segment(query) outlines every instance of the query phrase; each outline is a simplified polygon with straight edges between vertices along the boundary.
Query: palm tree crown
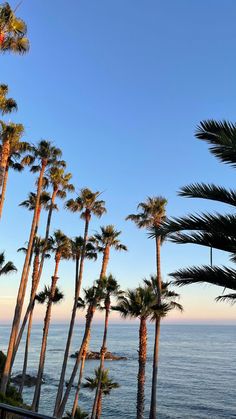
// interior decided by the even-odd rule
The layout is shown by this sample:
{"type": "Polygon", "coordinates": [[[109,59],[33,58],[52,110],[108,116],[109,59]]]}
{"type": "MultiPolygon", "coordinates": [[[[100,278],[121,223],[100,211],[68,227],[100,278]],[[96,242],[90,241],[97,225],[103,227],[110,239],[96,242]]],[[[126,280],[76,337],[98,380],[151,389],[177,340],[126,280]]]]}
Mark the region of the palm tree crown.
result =
{"type": "MultiPolygon", "coordinates": [[[[89,417],[89,415],[85,412],[81,410],[79,406],[76,409],[75,413],[73,417],[73,419],[88,419],[89,417]]],[[[72,413],[70,412],[66,412],[66,414],[65,418],[62,419],[72,419],[72,413]]]]}
{"type": "Polygon", "coordinates": [[[161,302],[159,305],[157,302],[157,298],[159,290],[157,283],[156,275],[150,275],[150,279],[144,279],[144,284],[150,289],[153,294],[154,299],[154,303],[151,307],[152,313],[150,319],[154,321],[158,317],[165,317],[171,310],[176,309],[182,312],[184,307],[180,304],[175,300],[179,299],[179,294],[169,289],[170,282],[162,282],[161,293],[161,302]]]}
{"type": "MultiPolygon", "coordinates": [[[[102,287],[103,293],[102,299],[104,302],[104,309],[109,310],[110,308],[111,302],[111,298],[114,297],[118,298],[122,296],[124,292],[120,290],[120,287],[117,281],[113,276],[112,274],[111,274],[106,277],[104,277],[96,281],[98,285],[102,287]]],[[[102,305],[100,308],[103,309],[102,305]]]]}
{"type": "Polygon", "coordinates": [[[55,253],[55,259],[59,258],[60,259],[69,259],[71,256],[71,243],[68,237],[60,230],[56,230],[53,235],[53,236],[50,237],[48,243],[49,241],[50,251],[54,253],[55,253]]]}
{"type": "Polygon", "coordinates": [[[17,104],[15,100],[11,98],[8,98],[6,97],[8,93],[8,86],[4,84],[0,84],[0,110],[2,114],[6,114],[12,112],[13,110],[17,110],[17,104]]]}
{"type": "Polygon", "coordinates": [[[131,214],[125,218],[128,220],[134,221],[136,225],[140,228],[148,228],[152,227],[159,226],[162,220],[165,219],[165,209],[167,201],[164,197],[158,196],[156,197],[148,197],[145,202],[139,203],[137,207],[139,213],[135,214],[131,214]]]}
{"type": "Polygon", "coordinates": [[[7,140],[11,145],[13,148],[15,144],[19,142],[24,132],[24,128],[22,124],[18,124],[10,122],[11,123],[6,123],[2,121],[0,121],[0,139],[3,145],[7,140]]]}
{"type": "Polygon", "coordinates": [[[55,289],[55,291],[53,295],[52,296],[51,289],[51,288],[45,285],[44,290],[37,294],[35,298],[38,303],[40,304],[44,304],[50,301],[54,304],[61,302],[64,297],[63,291],[62,293],[57,286],[55,289]]]}
{"type": "Polygon", "coordinates": [[[92,214],[100,218],[106,211],[105,207],[105,203],[103,200],[99,200],[97,199],[100,194],[100,192],[93,192],[89,189],[88,188],[84,188],[83,190],[82,188],[80,195],[75,199],[70,199],[66,204],[66,208],[73,212],[81,212],[81,218],[84,219],[90,219],[92,214]]]}
{"type": "Polygon", "coordinates": [[[16,17],[14,12],[10,7],[9,3],[5,2],[0,7],[0,52],[5,52],[10,51],[15,53],[22,54],[26,53],[29,49],[29,42],[26,36],[27,31],[27,27],[25,23],[22,19],[16,17]]]}
{"type": "MultiPolygon", "coordinates": [[[[118,383],[113,381],[109,376],[109,370],[107,369],[102,371],[101,390],[103,395],[109,395],[113,388],[114,389],[119,388],[119,384],[118,383]]],[[[96,377],[85,377],[86,381],[83,385],[83,387],[88,389],[92,391],[96,390],[97,387],[100,374],[100,369],[98,368],[94,370],[95,376],[96,377]]]]}
{"type": "MultiPolygon", "coordinates": [[[[34,192],[30,192],[28,195],[28,199],[24,200],[18,205],[26,208],[30,211],[34,211],[35,210],[36,200],[36,195],[34,192]]],[[[49,208],[50,196],[47,192],[43,191],[40,196],[40,206],[43,208],[47,209],[49,208]]]]}
{"type": "MultiPolygon", "coordinates": [[[[49,243],[46,247],[46,250],[45,247],[45,240],[38,236],[36,236],[34,240],[33,250],[35,255],[37,255],[37,256],[43,253],[43,251],[49,251],[50,249],[49,243]]],[[[17,251],[22,251],[25,253],[27,252],[27,248],[25,247],[20,247],[22,248],[18,248],[17,251]]],[[[50,258],[51,257],[49,253],[45,253],[44,257],[46,258],[50,258]]]]}
{"type": "Polygon", "coordinates": [[[14,262],[10,262],[12,261],[5,262],[5,256],[3,251],[1,254],[0,252],[0,276],[7,275],[17,271],[17,269],[13,263],[14,262]]]}
{"type": "Polygon", "coordinates": [[[100,228],[101,230],[100,234],[99,232],[95,233],[92,240],[93,240],[96,245],[96,247],[99,252],[103,252],[104,250],[107,246],[112,247],[119,251],[122,250],[127,250],[127,247],[121,243],[118,237],[119,237],[121,233],[122,232],[115,229],[114,225],[109,225],[105,226],[101,226],[100,228]]]}
{"type": "Polygon", "coordinates": [[[55,195],[63,199],[66,197],[66,193],[69,192],[73,192],[74,190],[74,186],[70,182],[72,177],[72,173],[65,173],[64,168],[65,167],[58,167],[57,162],[56,165],[51,167],[48,174],[48,178],[49,182],[52,185],[53,191],[57,194],[55,195]]]}
{"type": "Polygon", "coordinates": [[[152,291],[151,287],[147,286],[142,287],[140,286],[133,290],[129,289],[124,295],[118,298],[118,304],[112,308],[117,311],[119,311],[122,317],[125,318],[129,317],[132,318],[147,318],[151,315],[152,311],[152,307],[156,301],[156,298],[152,291]]]}
{"type": "Polygon", "coordinates": [[[21,163],[31,166],[31,172],[35,173],[40,171],[42,166],[49,169],[54,165],[57,164],[58,167],[65,167],[65,163],[63,160],[59,160],[62,154],[61,150],[53,145],[51,141],[45,140],[41,140],[36,146],[32,146],[29,154],[24,157],[21,163]]]}
{"type": "MultiPolygon", "coordinates": [[[[78,236],[73,239],[71,239],[71,255],[72,259],[77,260],[75,259],[80,259],[82,252],[82,251],[84,244],[84,240],[82,236],[78,236]]],[[[97,258],[97,250],[93,244],[93,241],[91,237],[86,244],[86,250],[85,257],[88,259],[92,260],[96,260],[97,258]]]]}

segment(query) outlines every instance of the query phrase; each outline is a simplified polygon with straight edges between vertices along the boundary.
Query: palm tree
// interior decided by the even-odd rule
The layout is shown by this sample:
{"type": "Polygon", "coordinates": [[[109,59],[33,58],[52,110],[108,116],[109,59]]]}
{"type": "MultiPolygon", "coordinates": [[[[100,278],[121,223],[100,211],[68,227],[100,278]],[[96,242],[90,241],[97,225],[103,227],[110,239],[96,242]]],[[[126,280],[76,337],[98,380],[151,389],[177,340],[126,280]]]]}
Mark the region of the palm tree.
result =
{"type": "Polygon", "coordinates": [[[74,415],[71,414],[73,413],[67,412],[66,413],[66,417],[65,415],[64,419],[73,419],[71,418],[78,419],[88,419],[89,417],[89,416],[86,412],[82,411],[79,407],[77,407],[74,415]]]}
{"type": "MultiPolygon", "coordinates": [[[[165,209],[167,202],[168,201],[164,198],[160,196],[158,197],[148,197],[146,202],[141,202],[137,207],[139,213],[130,215],[125,219],[129,220],[134,221],[138,228],[155,229],[159,228],[165,219],[166,216],[165,209]]],[[[157,372],[158,354],[159,348],[157,336],[160,337],[160,317],[157,315],[156,320],[155,335],[156,333],[155,342],[156,342],[153,363],[152,390],[151,398],[150,415],[150,419],[156,419],[156,404],[157,372]]],[[[156,266],[157,294],[157,303],[160,307],[161,303],[162,288],[161,267],[161,260],[160,256],[161,252],[161,246],[162,240],[161,236],[157,235],[155,236],[156,248],[156,266]]]]}
{"type": "Polygon", "coordinates": [[[115,278],[111,274],[106,278],[104,277],[99,280],[103,282],[103,289],[104,295],[102,300],[104,301],[104,307],[100,307],[105,309],[105,318],[104,329],[103,340],[100,352],[100,365],[97,388],[94,401],[92,414],[90,419],[94,419],[99,405],[99,399],[101,391],[102,379],[102,374],[104,370],[104,361],[107,350],[107,337],[109,318],[111,306],[111,297],[118,297],[123,294],[120,290],[120,288],[115,278]]]}
{"type": "MultiPolygon", "coordinates": [[[[9,154],[6,163],[2,185],[0,197],[0,217],[1,219],[4,204],[8,180],[9,173],[9,169],[12,169],[18,172],[22,172],[24,168],[24,166],[21,162],[23,154],[30,150],[31,147],[30,144],[24,141],[20,141],[20,136],[13,135],[9,145],[9,154]]],[[[2,148],[3,148],[0,144],[0,156],[2,153],[2,148]]]]}
{"type": "MultiPolygon", "coordinates": [[[[37,292],[38,284],[37,278],[39,269],[40,261],[40,255],[43,251],[45,246],[45,241],[39,237],[36,237],[34,244],[34,260],[33,265],[32,280],[30,296],[31,301],[33,297],[33,294],[37,292]]],[[[34,298],[32,307],[29,316],[28,326],[25,346],[24,361],[23,365],[21,383],[19,388],[19,392],[21,395],[23,391],[28,361],[28,355],[30,343],[32,325],[35,302],[35,298],[34,298]]],[[[21,248],[17,251],[22,251],[26,253],[28,248],[21,248]]],[[[50,259],[50,254],[46,253],[45,257],[50,259]]]]}
{"type": "MultiPolygon", "coordinates": [[[[88,238],[89,225],[92,215],[96,216],[100,218],[106,211],[105,207],[105,203],[103,200],[99,200],[100,192],[92,192],[89,188],[84,188],[76,199],[70,199],[66,204],[66,208],[71,211],[75,213],[79,212],[81,218],[85,221],[84,234],[84,241],[80,259],[79,273],[77,279],[76,284],[75,301],[77,301],[80,295],[80,291],[82,282],[86,249],[86,246],[88,238]]],[[[73,331],[76,314],[76,307],[74,302],[68,334],[66,345],[61,373],[59,383],[56,399],[54,410],[55,417],[59,408],[62,397],[66,370],[73,331]]]]}
{"type": "Polygon", "coordinates": [[[52,305],[61,302],[64,297],[63,293],[59,289],[56,285],[52,291],[52,287],[45,286],[43,291],[38,294],[35,299],[39,304],[46,304],[46,313],[44,319],[44,323],[43,334],[38,372],[33,403],[32,404],[32,409],[37,411],[40,398],[41,387],[43,375],[45,359],[46,354],[47,340],[49,330],[51,315],[51,311],[52,305]],[[37,400],[35,400],[36,389],[38,393],[37,400]],[[39,390],[38,388],[39,385],[39,390]]]}
{"type": "Polygon", "coordinates": [[[33,308],[34,302],[35,297],[42,273],[44,264],[44,260],[47,254],[49,237],[52,215],[53,210],[58,208],[55,202],[56,198],[59,197],[62,199],[66,198],[67,192],[74,191],[74,186],[70,182],[72,175],[64,172],[64,168],[65,164],[63,160],[58,163],[57,160],[54,165],[54,162],[49,170],[48,169],[47,177],[44,178],[44,186],[48,187],[50,184],[52,187],[52,193],[51,198],[49,198],[50,203],[47,205],[48,213],[44,243],[44,247],[42,251],[41,259],[40,264],[38,271],[36,285],[33,291],[22,323],[20,331],[18,334],[15,346],[14,354],[16,355],[28,318],[33,308]]]}
{"type": "Polygon", "coordinates": [[[82,382],[83,375],[86,358],[87,353],[89,345],[90,335],[89,335],[87,344],[86,345],[84,348],[81,361],[80,368],[78,383],[76,389],[73,406],[71,414],[72,419],[74,419],[76,416],[77,409],[79,408],[78,404],[79,400],[79,395],[82,382]]]}
{"type": "MultiPolygon", "coordinates": [[[[215,213],[213,214],[209,213],[196,214],[183,217],[172,218],[165,221],[161,227],[154,235],[168,235],[168,239],[176,243],[187,244],[196,244],[225,251],[231,253],[230,259],[235,262],[236,258],[236,233],[235,224],[236,218],[234,214],[227,213],[225,214],[215,213]]],[[[210,152],[220,161],[231,165],[235,168],[236,160],[235,148],[236,144],[236,124],[225,121],[220,122],[212,120],[201,122],[196,132],[196,138],[204,141],[209,144],[210,152]]],[[[231,289],[235,291],[234,277],[236,279],[236,269],[225,267],[207,266],[195,266],[185,269],[178,270],[172,274],[176,285],[187,285],[193,283],[208,283],[231,289]]],[[[212,184],[196,183],[184,187],[180,189],[179,195],[183,197],[205,199],[227,204],[236,207],[236,191],[232,189],[226,189],[225,187],[212,184]]],[[[219,297],[218,300],[234,301],[236,294],[230,294],[227,296],[219,297]]]]}
{"type": "Polygon", "coordinates": [[[96,245],[97,251],[102,253],[103,255],[102,270],[101,268],[100,278],[102,278],[106,276],[107,268],[109,260],[110,253],[110,249],[113,248],[118,251],[123,251],[121,250],[127,251],[127,247],[120,242],[119,237],[121,233],[121,231],[117,231],[114,226],[115,225],[109,225],[101,227],[101,232],[99,233],[94,234],[94,238],[93,240],[96,245]]]}
{"type": "Polygon", "coordinates": [[[2,122],[4,121],[0,121],[0,137],[1,145],[0,168],[0,190],[2,190],[2,187],[5,173],[7,165],[11,152],[11,147],[18,143],[19,143],[20,140],[24,132],[24,128],[22,124],[8,123],[9,124],[2,122]]]}
{"type": "Polygon", "coordinates": [[[50,168],[57,161],[59,166],[64,163],[57,160],[61,155],[61,150],[53,146],[49,141],[41,140],[38,145],[31,148],[31,153],[23,158],[22,163],[31,165],[31,171],[34,172],[40,171],[37,182],[37,188],[35,208],[28,242],[28,246],[21,277],[17,298],[11,332],[9,342],[7,356],[5,365],[1,380],[0,391],[5,394],[12,366],[12,358],[18,332],[25,295],[28,279],[29,265],[35,236],[37,232],[37,228],[39,220],[38,215],[40,204],[40,198],[43,186],[44,176],[47,168],[50,168]],[[32,165],[36,161],[38,165],[32,165]]]}
{"type": "MultiPolygon", "coordinates": [[[[38,271],[36,285],[32,293],[20,330],[17,337],[14,352],[16,354],[29,316],[33,307],[35,297],[42,273],[44,264],[44,260],[47,254],[48,246],[48,242],[50,230],[52,215],[53,210],[57,209],[57,205],[55,203],[56,197],[65,198],[68,191],[73,191],[74,189],[73,185],[69,183],[72,176],[70,173],[64,174],[64,168],[59,166],[65,166],[64,162],[60,160],[59,165],[56,161],[48,171],[48,176],[44,178],[44,186],[49,187],[47,186],[51,185],[53,190],[51,197],[47,194],[49,202],[47,206],[48,212],[44,242],[44,247],[42,251],[41,259],[40,264],[38,271]]],[[[44,191],[41,195],[46,194],[44,191]]],[[[35,205],[33,201],[33,209],[35,205]]],[[[29,201],[29,206],[32,206],[29,201]]],[[[40,215],[40,211],[38,214],[40,215]]]]}
{"type": "MultiPolygon", "coordinates": [[[[147,197],[146,202],[142,202],[138,204],[137,208],[139,212],[136,214],[131,214],[125,218],[127,220],[131,220],[136,224],[138,228],[146,228],[144,229],[157,228],[162,224],[166,217],[165,206],[166,208],[167,200],[160,196],[158,197],[147,197]]],[[[159,291],[158,292],[159,303],[160,303],[161,289],[161,270],[160,255],[161,241],[161,237],[157,236],[156,239],[156,267],[158,287],[159,291]]]]}
{"type": "MultiPolygon", "coordinates": [[[[73,406],[71,414],[72,418],[72,419],[75,418],[76,412],[79,407],[78,405],[80,388],[81,388],[82,381],[84,369],[86,357],[89,345],[90,337],[90,331],[89,329],[88,337],[86,343],[86,345],[84,346],[81,360],[79,377],[78,382],[76,389],[73,406]]],[[[91,309],[93,307],[94,301],[95,289],[96,288],[92,287],[90,288],[84,289],[84,298],[83,300],[80,296],[77,302],[77,309],[81,309],[84,310],[87,306],[87,312],[86,317],[88,320],[91,309]]],[[[91,324],[90,327],[91,329],[91,324]]]]}
{"type": "MultiPolygon", "coordinates": [[[[35,234],[31,251],[28,267],[26,274],[27,279],[28,277],[31,265],[36,237],[40,217],[42,209],[46,210],[50,209],[49,208],[50,195],[45,191],[42,191],[41,195],[40,196],[39,205],[37,213],[37,218],[36,223],[35,234]]],[[[28,193],[28,198],[20,203],[19,206],[26,208],[30,211],[35,211],[36,204],[37,198],[36,194],[33,192],[28,193]]],[[[12,365],[13,365],[17,349],[18,349],[17,342],[14,350],[14,354],[12,358],[12,365]]],[[[25,248],[25,252],[24,250],[25,255],[27,255],[28,248],[25,248]]]]}
{"type": "Polygon", "coordinates": [[[158,299],[159,293],[159,287],[156,276],[151,275],[149,280],[145,279],[144,281],[145,285],[149,287],[152,291],[156,299],[156,303],[152,307],[152,319],[155,323],[154,353],[153,354],[153,365],[152,388],[152,392],[150,410],[149,419],[156,419],[156,404],[157,382],[158,364],[159,352],[160,330],[160,323],[162,318],[167,316],[169,312],[173,309],[183,310],[183,307],[175,300],[179,298],[179,295],[173,291],[170,291],[169,288],[170,282],[162,282],[161,291],[161,300],[160,304],[158,299]]]}
{"type": "Polygon", "coordinates": [[[52,188],[51,205],[49,210],[48,229],[50,228],[51,218],[52,212],[55,206],[55,201],[57,197],[62,198],[60,199],[65,199],[67,195],[67,192],[72,192],[74,191],[74,187],[70,182],[72,177],[72,173],[65,173],[64,167],[61,167],[56,164],[51,167],[49,171],[48,176],[47,182],[52,188]]]}
{"type": "MultiPolygon", "coordinates": [[[[101,386],[98,401],[96,413],[96,419],[98,419],[101,417],[102,409],[102,397],[110,394],[113,389],[119,388],[119,384],[118,383],[113,381],[109,376],[109,370],[107,369],[102,371],[102,375],[101,386]]],[[[83,384],[83,387],[93,391],[97,389],[99,377],[100,375],[100,369],[98,368],[96,369],[95,370],[95,377],[93,378],[90,377],[86,377],[86,383],[83,384]]]]}
{"type": "MultiPolygon", "coordinates": [[[[11,169],[19,173],[23,171],[24,167],[20,162],[20,158],[21,156],[20,152],[14,152],[16,153],[11,153],[11,155],[9,159],[8,160],[4,175],[4,176],[1,193],[0,196],[0,218],[2,217],[2,213],[5,200],[6,193],[8,180],[9,173],[9,169],[11,169]]],[[[1,152],[1,145],[0,147],[0,154],[1,152]]]]}
{"type": "Polygon", "coordinates": [[[147,353],[147,319],[151,316],[152,312],[152,306],[156,303],[156,299],[151,288],[147,286],[139,287],[134,290],[128,290],[124,296],[119,296],[118,303],[113,309],[120,312],[121,316],[126,319],[127,318],[139,318],[140,323],[139,330],[139,351],[138,349],[139,359],[138,383],[137,392],[137,419],[142,419],[144,416],[145,390],[145,373],[147,353]]]}
{"type": "Polygon", "coordinates": [[[13,263],[14,262],[9,261],[5,263],[5,256],[4,252],[1,252],[0,255],[0,276],[4,276],[12,273],[17,271],[17,269],[13,263]]]}
{"type": "Polygon", "coordinates": [[[16,101],[12,98],[8,98],[6,97],[8,93],[8,86],[4,84],[0,84],[0,110],[2,114],[5,114],[10,113],[15,110],[16,112],[17,108],[17,104],[16,101]]]}
{"type": "MultiPolygon", "coordinates": [[[[83,236],[73,238],[75,240],[71,240],[72,256],[76,263],[75,272],[75,291],[74,304],[72,310],[71,320],[74,328],[75,316],[73,312],[77,310],[77,308],[85,308],[85,302],[81,299],[79,304],[77,297],[77,284],[79,273],[79,263],[83,247],[84,241],[83,236]]],[[[87,351],[87,346],[83,352],[80,370],[80,375],[73,406],[72,413],[71,411],[72,418],[76,416],[79,392],[82,378],[86,355],[87,351]]],[[[91,238],[86,245],[86,251],[85,258],[92,260],[97,260],[97,254],[95,248],[92,243],[91,238]]],[[[73,332],[73,327],[72,330],[73,332]]]]}
{"type": "Polygon", "coordinates": [[[81,345],[76,357],[75,363],[63,397],[56,416],[60,419],[63,415],[67,401],[77,373],[79,365],[88,345],[90,333],[92,322],[96,309],[104,294],[103,285],[102,281],[99,280],[95,282],[95,285],[85,291],[85,302],[79,296],[78,301],[78,307],[83,307],[86,302],[88,306],[87,310],[85,328],[83,337],[81,345]]]}
{"type": "Polygon", "coordinates": [[[40,357],[36,384],[34,396],[32,404],[32,408],[34,411],[38,411],[38,409],[40,398],[41,387],[44,368],[46,351],[47,339],[49,329],[51,314],[53,300],[56,293],[57,284],[58,278],[58,272],[60,261],[63,259],[69,259],[71,254],[71,250],[70,241],[60,230],[54,232],[54,236],[50,238],[50,250],[55,253],[55,267],[50,289],[48,289],[49,297],[47,303],[47,309],[44,322],[44,329],[42,341],[40,357]]]}
{"type": "Polygon", "coordinates": [[[15,17],[15,11],[11,9],[10,5],[7,2],[0,5],[0,52],[5,52],[9,51],[15,53],[22,54],[26,53],[29,49],[29,42],[26,36],[27,31],[27,27],[25,23],[22,19],[15,17]]]}
{"type": "MultiPolygon", "coordinates": [[[[18,205],[22,207],[23,207],[29,210],[30,211],[35,211],[37,197],[35,193],[33,192],[29,192],[28,195],[27,199],[23,201],[18,205]]],[[[45,191],[42,191],[40,197],[38,211],[38,218],[40,217],[42,209],[48,210],[49,209],[50,197],[49,193],[45,191]]]]}

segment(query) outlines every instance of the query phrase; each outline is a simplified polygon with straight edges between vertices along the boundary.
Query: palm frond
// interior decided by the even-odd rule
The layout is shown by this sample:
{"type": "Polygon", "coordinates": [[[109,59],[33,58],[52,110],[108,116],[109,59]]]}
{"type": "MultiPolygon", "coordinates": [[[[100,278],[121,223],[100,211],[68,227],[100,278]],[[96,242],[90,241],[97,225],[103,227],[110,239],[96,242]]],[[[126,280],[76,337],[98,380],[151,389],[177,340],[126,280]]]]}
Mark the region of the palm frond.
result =
{"type": "Polygon", "coordinates": [[[170,274],[171,277],[174,278],[173,285],[181,286],[199,283],[206,283],[219,286],[225,288],[236,290],[236,270],[224,266],[222,267],[212,266],[202,265],[204,266],[185,268],[187,269],[182,269],[170,274]]]}
{"type": "Polygon", "coordinates": [[[161,236],[162,235],[171,237],[171,234],[179,231],[190,230],[197,230],[209,232],[211,233],[212,231],[220,233],[231,236],[236,236],[236,215],[232,214],[224,214],[224,215],[217,213],[213,214],[207,213],[203,213],[201,214],[192,214],[182,217],[174,217],[163,222],[161,226],[155,230],[151,230],[149,235],[152,239],[157,235],[161,236]]]}
{"type": "Polygon", "coordinates": [[[209,144],[210,148],[210,152],[221,161],[225,163],[229,164],[235,167],[236,165],[236,124],[229,122],[224,120],[219,122],[214,120],[205,120],[207,121],[202,121],[198,127],[195,135],[199,139],[205,141],[209,144]]]}
{"type": "Polygon", "coordinates": [[[218,302],[227,302],[231,304],[232,305],[234,305],[236,302],[236,293],[232,293],[232,294],[223,295],[219,296],[215,299],[218,302]]]}
{"type": "Polygon", "coordinates": [[[211,200],[228,204],[236,207],[236,191],[231,189],[227,189],[221,186],[218,186],[213,184],[195,183],[196,184],[191,184],[180,189],[178,195],[183,197],[194,198],[201,198],[211,200]]]}
{"type": "Polygon", "coordinates": [[[188,234],[186,233],[179,233],[171,234],[169,241],[180,244],[195,244],[203,246],[209,247],[228,252],[232,253],[236,253],[236,240],[235,236],[226,236],[222,234],[221,234],[214,231],[210,232],[193,232],[188,234]]]}

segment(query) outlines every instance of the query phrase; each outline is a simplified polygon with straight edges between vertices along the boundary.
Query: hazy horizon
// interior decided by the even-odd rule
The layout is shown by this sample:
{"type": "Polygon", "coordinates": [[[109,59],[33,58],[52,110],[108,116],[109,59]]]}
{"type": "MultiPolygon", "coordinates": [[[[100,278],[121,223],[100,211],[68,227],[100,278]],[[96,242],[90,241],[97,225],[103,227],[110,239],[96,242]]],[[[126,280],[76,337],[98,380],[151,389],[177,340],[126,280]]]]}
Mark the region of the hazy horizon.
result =
{"type": "MultiPolygon", "coordinates": [[[[47,2],[47,12],[41,0],[23,2],[17,12],[26,21],[31,45],[30,52],[24,56],[4,55],[1,61],[1,82],[9,85],[9,96],[16,99],[19,111],[3,118],[23,123],[25,127],[25,139],[34,142],[43,138],[50,139],[62,150],[77,191],[86,186],[94,190],[103,191],[102,198],[106,201],[108,213],[99,220],[91,219],[90,235],[98,230],[101,225],[114,224],[118,230],[122,230],[121,241],[128,246],[128,253],[112,253],[108,269],[118,280],[122,289],[135,287],[146,277],[155,272],[155,247],[144,231],[139,230],[130,222],[124,221],[127,215],[136,211],[137,204],[148,196],[163,195],[168,199],[167,216],[176,216],[199,211],[227,211],[227,206],[196,200],[187,200],[176,195],[180,187],[193,182],[212,182],[228,187],[234,185],[235,171],[226,165],[220,164],[209,152],[205,144],[195,139],[194,132],[200,121],[209,118],[235,120],[236,92],[235,80],[236,64],[234,49],[236,36],[235,20],[236,3],[230,0],[210,2],[202,0],[191,2],[187,0],[158,2],[151,0],[147,3],[134,0],[70,1],[70,8],[64,0],[47,2]],[[223,58],[215,62],[220,50],[223,58]]],[[[17,249],[25,244],[28,238],[32,214],[18,205],[35,186],[35,178],[27,169],[21,174],[10,172],[6,201],[0,226],[0,235],[5,239],[0,251],[5,251],[6,259],[14,262],[18,269],[18,274],[1,279],[1,319],[4,323],[12,318],[24,255],[17,253],[17,249]]],[[[234,308],[226,303],[217,303],[213,300],[223,292],[219,287],[200,285],[178,288],[184,308],[184,314],[172,313],[168,321],[180,322],[233,322],[234,308]]],[[[163,244],[162,257],[163,279],[168,279],[168,273],[187,266],[209,263],[209,250],[202,246],[163,244]]],[[[69,318],[74,290],[74,263],[62,261],[59,271],[59,285],[65,294],[65,300],[53,310],[52,321],[69,318]]],[[[60,228],[71,237],[83,234],[83,224],[78,215],[63,210],[63,204],[59,203],[60,211],[53,214],[52,230],[60,228]]],[[[83,286],[90,286],[99,275],[101,260],[100,256],[97,262],[86,262],[83,286]]],[[[53,258],[46,263],[40,288],[50,283],[53,267],[53,258]]],[[[215,264],[230,266],[228,255],[214,250],[212,259],[215,264]]],[[[34,321],[42,321],[45,307],[36,307],[34,321]]],[[[44,236],[45,213],[38,232],[44,236]]]]}

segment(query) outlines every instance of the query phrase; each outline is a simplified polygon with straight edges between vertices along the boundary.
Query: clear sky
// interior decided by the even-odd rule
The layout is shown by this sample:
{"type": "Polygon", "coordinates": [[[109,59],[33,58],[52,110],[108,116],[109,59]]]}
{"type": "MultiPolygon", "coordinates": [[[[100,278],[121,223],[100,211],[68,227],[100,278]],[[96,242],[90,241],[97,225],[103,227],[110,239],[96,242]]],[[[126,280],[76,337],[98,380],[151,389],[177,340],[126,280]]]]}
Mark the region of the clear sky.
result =
{"type": "MultiPolygon", "coordinates": [[[[232,0],[79,0],[64,1],[24,0],[17,13],[27,22],[31,46],[30,54],[23,56],[1,55],[1,82],[9,84],[10,94],[18,101],[19,111],[10,119],[25,124],[25,140],[36,141],[42,138],[53,140],[62,149],[77,190],[85,186],[102,191],[109,212],[100,220],[92,220],[90,233],[94,232],[101,225],[112,223],[122,230],[122,241],[130,248],[127,254],[112,254],[109,269],[120,282],[123,288],[133,287],[155,270],[154,243],[131,223],[124,220],[126,215],[135,211],[137,204],[149,195],[164,195],[168,200],[167,215],[182,215],[192,211],[215,209],[225,211],[226,207],[177,197],[176,191],[182,186],[197,181],[213,182],[233,187],[235,183],[235,171],[217,162],[209,153],[206,145],[194,138],[194,131],[200,120],[210,118],[235,120],[236,98],[235,76],[236,72],[236,2],[232,0]]],[[[13,260],[19,269],[18,274],[1,280],[1,320],[8,321],[11,317],[23,259],[16,251],[28,238],[31,213],[17,206],[34,187],[35,180],[27,170],[21,176],[11,173],[3,219],[0,226],[1,250],[5,250],[7,258],[13,260]]],[[[232,322],[235,308],[222,303],[215,304],[214,299],[222,291],[216,287],[194,286],[180,290],[185,311],[183,315],[171,315],[169,321],[193,322],[232,322]]],[[[193,264],[209,263],[208,249],[167,244],[162,251],[163,277],[178,268],[193,264]]],[[[63,321],[69,317],[73,291],[74,269],[72,262],[62,263],[59,282],[66,295],[65,301],[54,310],[54,320],[63,321]]],[[[54,215],[53,227],[62,229],[70,236],[82,234],[83,225],[79,217],[62,210],[54,215]]],[[[99,274],[101,260],[96,263],[87,262],[84,285],[90,284],[99,274]]],[[[53,260],[45,268],[43,283],[49,283],[53,268],[53,260]]],[[[215,251],[214,262],[220,264],[227,260],[227,256],[215,251]]],[[[43,309],[37,311],[36,319],[42,319],[43,309]]],[[[13,8],[18,1],[11,1],[13,8]]]]}

